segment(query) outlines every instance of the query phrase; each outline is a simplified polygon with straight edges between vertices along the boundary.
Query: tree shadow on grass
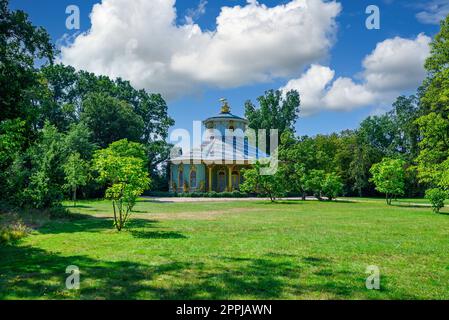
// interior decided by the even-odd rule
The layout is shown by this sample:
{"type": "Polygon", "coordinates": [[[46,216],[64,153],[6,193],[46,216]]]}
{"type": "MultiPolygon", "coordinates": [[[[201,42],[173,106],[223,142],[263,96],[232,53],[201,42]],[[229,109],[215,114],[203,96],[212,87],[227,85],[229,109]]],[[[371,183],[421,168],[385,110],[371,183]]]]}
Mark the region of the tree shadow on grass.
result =
{"type": "MultiPolygon", "coordinates": [[[[63,256],[37,248],[26,246],[8,246],[0,248],[0,299],[24,298],[29,299],[164,299],[237,299],[241,298],[260,299],[280,299],[292,297],[320,297],[338,299],[370,298],[369,292],[365,287],[365,276],[363,272],[359,273],[335,270],[332,261],[321,257],[308,256],[304,257],[266,254],[260,257],[243,257],[213,256],[212,260],[200,261],[176,261],[151,265],[130,261],[108,261],[80,255],[70,256],[63,256]],[[80,270],[80,290],[68,290],[65,286],[66,276],[65,269],[70,265],[78,266],[80,270]]],[[[382,276],[382,289],[378,298],[389,298],[388,279],[382,276]]],[[[396,298],[417,298],[407,294],[396,298]]]]}
{"type": "Polygon", "coordinates": [[[360,204],[361,202],[353,200],[348,200],[338,199],[334,199],[336,200],[328,201],[321,201],[324,202],[333,203],[350,204],[360,204]]]}
{"type": "MultiPolygon", "coordinates": [[[[63,219],[53,220],[47,223],[38,229],[39,233],[46,234],[74,233],[81,232],[98,232],[109,229],[114,230],[113,219],[108,217],[94,217],[90,215],[85,215],[76,213],[78,214],[70,214],[69,219],[63,219]]],[[[155,225],[160,221],[145,219],[134,219],[132,218],[128,221],[127,228],[155,228],[155,225]]]]}
{"type": "Polygon", "coordinates": [[[77,204],[75,207],[72,203],[72,205],[64,205],[64,208],[71,209],[89,209],[93,208],[92,206],[77,204]]]}
{"type": "Polygon", "coordinates": [[[276,204],[283,205],[304,205],[304,202],[306,201],[298,200],[277,200],[273,203],[270,202],[270,203],[276,205],[276,204]]]}
{"type": "MultiPolygon", "coordinates": [[[[288,297],[307,297],[320,296],[325,298],[342,299],[351,299],[363,297],[369,297],[368,291],[365,287],[365,277],[363,270],[359,275],[353,272],[335,270],[331,260],[319,257],[300,257],[289,255],[271,253],[260,258],[253,258],[217,256],[216,258],[225,265],[221,268],[208,270],[208,265],[202,265],[201,270],[194,271],[199,275],[193,281],[168,288],[155,288],[161,299],[238,299],[242,298],[251,299],[284,299],[288,297]]],[[[380,292],[388,294],[388,290],[384,286],[380,292]]],[[[189,273],[197,266],[191,265],[189,273]]],[[[415,298],[408,295],[401,298],[415,298]]]]}
{"type": "Polygon", "coordinates": [[[277,200],[273,202],[270,201],[270,200],[267,200],[263,201],[258,201],[253,203],[260,205],[269,205],[273,206],[280,205],[278,206],[285,205],[295,206],[298,205],[304,205],[304,202],[306,201],[298,200],[277,200]]]}
{"type": "MultiPolygon", "coordinates": [[[[16,246],[0,246],[0,299],[16,298],[37,299],[137,299],[141,298],[162,299],[234,299],[239,298],[262,299],[279,299],[289,297],[303,297],[320,296],[341,299],[347,299],[370,296],[365,286],[365,275],[363,269],[358,273],[337,269],[331,259],[319,256],[306,256],[273,252],[255,257],[237,256],[210,256],[207,260],[195,259],[175,254],[176,260],[171,255],[171,262],[151,265],[134,261],[111,261],[80,255],[64,256],[33,247],[20,245],[16,246]],[[78,292],[65,289],[66,269],[69,265],[79,266],[81,274],[81,288],[78,292]]],[[[88,216],[88,218],[63,223],[59,222],[48,229],[48,233],[93,232],[107,228],[112,230],[112,220],[88,216]]],[[[156,221],[132,219],[128,227],[130,233],[137,238],[148,239],[151,245],[151,239],[182,239],[187,238],[178,232],[146,229],[153,228],[156,221]]],[[[389,297],[388,284],[388,277],[382,275],[381,298],[389,297]]],[[[405,293],[398,298],[416,298],[405,293]]],[[[112,247],[108,256],[113,256],[114,248],[112,247]]],[[[155,256],[155,262],[161,257],[155,256]]]]}
{"type": "Polygon", "coordinates": [[[0,246],[0,254],[2,258],[0,262],[0,300],[21,298],[32,299],[135,299],[152,289],[147,282],[160,274],[168,275],[181,273],[189,264],[175,262],[151,266],[128,261],[108,261],[98,260],[85,256],[60,256],[38,248],[19,246],[0,246]],[[71,265],[79,267],[80,273],[80,290],[68,290],[65,285],[66,278],[70,275],[65,273],[66,268],[71,265]]]}
{"type": "Polygon", "coordinates": [[[393,203],[389,206],[393,207],[414,208],[427,209],[431,209],[431,205],[427,204],[422,204],[404,203],[393,203]]]}
{"type": "Polygon", "coordinates": [[[287,262],[279,262],[268,259],[260,258],[243,258],[225,257],[215,257],[220,263],[219,267],[201,263],[195,263],[190,266],[188,274],[191,275],[194,271],[195,277],[169,287],[160,287],[154,288],[160,298],[174,300],[185,299],[189,300],[206,299],[216,300],[227,299],[238,299],[242,297],[250,297],[253,299],[279,299],[287,288],[285,281],[286,278],[297,277],[298,267],[287,262]]]}
{"type": "Polygon", "coordinates": [[[129,231],[134,237],[142,239],[186,239],[187,237],[182,234],[178,232],[168,231],[155,231],[135,230],[131,230],[129,231]]]}
{"type": "Polygon", "coordinates": [[[140,199],[136,202],[139,203],[174,203],[177,201],[170,200],[166,200],[154,199],[146,198],[144,199],[140,199]]]}

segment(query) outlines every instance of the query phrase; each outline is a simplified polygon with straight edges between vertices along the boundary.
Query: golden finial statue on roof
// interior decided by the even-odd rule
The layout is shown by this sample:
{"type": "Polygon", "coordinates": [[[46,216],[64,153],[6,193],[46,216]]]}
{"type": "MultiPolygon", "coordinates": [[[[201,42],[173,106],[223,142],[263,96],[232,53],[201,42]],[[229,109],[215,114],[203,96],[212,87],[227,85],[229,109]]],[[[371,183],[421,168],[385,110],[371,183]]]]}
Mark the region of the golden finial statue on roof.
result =
{"type": "Polygon", "coordinates": [[[223,98],[221,98],[220,100],[221,104],[222,102],[221,113],[230,113],[230,107],[227,101],[227,99],[223,98]]]}

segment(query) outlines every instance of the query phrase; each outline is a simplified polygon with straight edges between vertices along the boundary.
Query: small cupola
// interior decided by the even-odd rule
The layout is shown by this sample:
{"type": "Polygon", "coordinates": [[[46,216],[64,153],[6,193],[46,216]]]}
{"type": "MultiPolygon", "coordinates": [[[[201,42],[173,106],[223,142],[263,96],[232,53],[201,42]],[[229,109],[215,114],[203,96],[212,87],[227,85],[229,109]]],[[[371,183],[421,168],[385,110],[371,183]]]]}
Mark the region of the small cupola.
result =
{"type": "MultiPolygon", "coordinates": [[[[203,125],[210,130],[218,130],[223,137],[225,134],[225,130],[234,130],[239,129],[245,132],[248,121],[241,117],[235,115],[231,113],[231,108],[228,102],[225,98],[220,99],[221,105],[221,110],[219,114],[215,116],[209,118],[203,121],[203,125]]],[[[208,136],[214,135],[212,132],[208,136]]]]}

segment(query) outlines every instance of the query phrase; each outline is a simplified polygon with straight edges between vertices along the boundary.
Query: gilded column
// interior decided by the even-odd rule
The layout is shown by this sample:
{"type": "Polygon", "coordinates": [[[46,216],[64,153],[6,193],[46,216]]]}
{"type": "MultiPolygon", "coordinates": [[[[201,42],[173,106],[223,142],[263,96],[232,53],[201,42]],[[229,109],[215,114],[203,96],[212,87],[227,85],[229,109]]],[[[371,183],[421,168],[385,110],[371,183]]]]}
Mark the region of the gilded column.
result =
{"type": "Polygon", "coordinates": [[[232,168],[230,165],[228,168],[228,191],[230,191],[231,193],[232,189],[232,168]]]}
{"type": "Polygon", "coordinates": [[[169,190],[172,190],[173,186],[173,165],[170,165],[169,169],[170,173],[168,174],[170,174],[169,185],[169,190]]]}
{"type": "Polygon", "coordinates": [[[208,166],[208,179],[209,185],[208,187],[210,193],[212,190],[212,166],[210,166],[212,165],[208,166]]]}

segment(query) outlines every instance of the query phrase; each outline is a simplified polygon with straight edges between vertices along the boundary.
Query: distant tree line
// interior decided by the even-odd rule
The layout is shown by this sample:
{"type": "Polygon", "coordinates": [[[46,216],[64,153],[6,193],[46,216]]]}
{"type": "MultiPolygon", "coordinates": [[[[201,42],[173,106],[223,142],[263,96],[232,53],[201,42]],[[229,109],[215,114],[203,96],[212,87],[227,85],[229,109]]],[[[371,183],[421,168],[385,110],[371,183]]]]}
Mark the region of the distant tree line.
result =
{"type": "Polygon", "coordinates": [[[256,129],[280,128],[280,146],[278,152],[280,167],[276,175],[271,177],[261,176],[258,166],[245,172],[246,181],[243,186],[243,190],[279,196],[288,194],[313,195],[320,199],[324,195],[331,199],[337,194],[352,196],[374,196],[384,194],[389,205],[392,198],[400,195],[410,197],[427,195],[437,212],[446,197],[449,187],[449,16],[441,24],[441,29],[431,44],[431,54],[424,65],[428,75],[414,96],[399,96],[394,103],[391,110],[382,115],[370,116],[361,122],[359,128],[329,135],[303,136],[295,136],[295,125],[300,104],[299,94],[290,91],[283,100],[281,91],[267,91],[264,96],[258,98],[259,108],[250,102],[246,102],[246,116],[250,122],[249,127],[256,129]]]}

